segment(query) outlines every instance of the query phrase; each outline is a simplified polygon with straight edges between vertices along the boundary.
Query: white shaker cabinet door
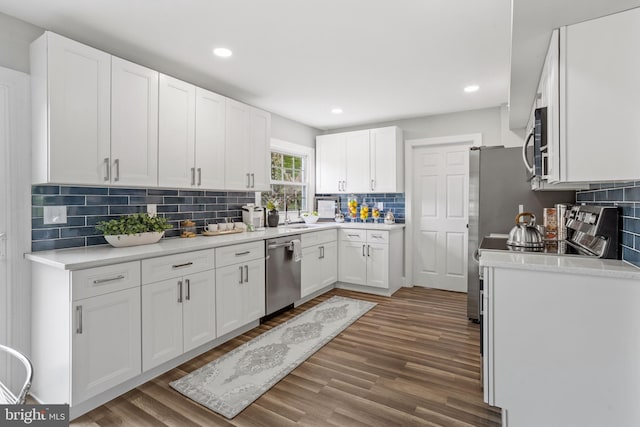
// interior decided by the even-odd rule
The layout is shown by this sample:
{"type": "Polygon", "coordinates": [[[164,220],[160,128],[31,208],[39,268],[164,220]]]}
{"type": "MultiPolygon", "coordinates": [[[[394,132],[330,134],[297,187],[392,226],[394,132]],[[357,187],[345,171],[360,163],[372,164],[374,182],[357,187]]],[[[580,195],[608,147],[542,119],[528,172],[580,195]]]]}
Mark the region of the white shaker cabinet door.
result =
{"type": "Polygon", "coordinates": [[[254,321],[264,316],[266,308],[265,293],[265,262],[263,258],[245,263],[245,282],[242,286],[242,298],[244,305],[243,309],[244,313],[244,324],[254,321]]]}
{"type": "Polygon", "coordinates": [[[233,100],[227,98],[226,103],[226,124],[225,159],[225,186],[227,190],[247,191],[251,185],[251,178],[249,169],[248,158],[252,155],[250,144],[250,125],[251,107],[233,100]]]}
{"type": "Polygon", "coordinates": [[[321,253],[320,246],[311,246],[302,249],[301,282],[301,297],[304,297],[312,293],[320,288],[321,272],[321,253]]]}
{"type": "Polygon", "coordinates": [[[44,51],[35,47],[32,51],[32,60],[35,69],[44,61],[33,56],[46,56],[49,61],[42,72],[47,75],[48,99],[34,99],[34,103],[43,103],[36,108],[46,109],[48,101],[49,171],[48,181],[58,183],[85,184],[102,184],[109,181],[110,143],[110,119],[111,55],[47,31],[46,38],[38,42],[47,44],[44,51]]]}
{"type": "Polygon", "coordinates": [[[183,350],[182,292],[181,279],[171,279],[142,286],[142,369],[146,371],[182,354],[183,350]]]}
{"type": "Polygon", "coordinates": [[[216,321],[217,335],[219,337],[238,328],[244,324],[243,295],[242,281],[244,272],[242,263],[216,269],[216,321]]]}
{"type": "Polygon", "coordinates": [[[345,133],[325,135],[316,137],[316,193],[334,194],[346,191],[345,185],[346,181],[345,133]]]}
{"type": "Polygon", "coordinates": [[[113,56],[112,61],[111,139],[111,183],[117,185],[148,186],[157,186],[158,182],[158,82],[159,76],[158,72],[113,56]]]}
{"type": "Polygon", "coordinates": [[[388,288],[389,286],[388,280],[389,274],[389,254],[388,245],[382,244],[367,244],[367,286],[383,288],[388,288]]]}
{"type": "Polygon", "coordinates": [[[72,404],[74,405],[121,383],[141,373],[140,287],[137,287],[76,301],[73,305],[73,317],[74,321],[72,345],[73,349],[72,396],[72,404]]]}
{"type": "Polygon", "coordinates": [[[366,243],[362,242],[356,242],[342,241],[340,245],[340,253],[341,258],[339,268],[339,281],[361,285],[366,285],[366,279],[367,268],[366,257],[366,243]]]}
{"type": "Polygon", "coordinates": [[[196,180],[196,173],[194,165],[195,155],[194,151],[195,137],[195,86],[162,74],[161,73],[159,87],[159,187],[167,187],[190,188],[196,180]]]}
{"type": "Polygon", "coordinates": [[[271,122],[271,118],[270,113],[251,107],[250,123],[251,127],[250,132],[249,171],[251,180],[250,187],[250,191],[270,191],[270,167],[271,163],[270,152],[271,122]]]}
{"type": "Polygon", "coordinates": [[[319,273],[319,285],[318,289],[328,286],[338,281],[338,247],[337,240],[320,245],[319,249],[321,254],[319,273]]]}
{"type": "Polygon", "coordinates": [[[216,338],[215,271],[209,270],[184,277],[183,288],[183,321],[184,341],[183,351],[186,352],[210,341],[216,338]]]}
{"type": "Polygon", "coordinates": [[[376,193],[389,193],[402,192],[404,189],[403,182],[404,184],[403,173],[404,175],[401,131],[396,126],[376,129],[370,130],[370,191],[376,193]]]}
{"type": "Polygon", "coordinates": [[[222,96],[200,88],[196,88],[195,152],[196,181],[195,186],[199,188],[225,190],[225,134],[226,98],[222,96]]]}
{"type": "Polygon", "coordinates": [[[369,130],[364,130],[345,133],[346,158],[346,191],[354,193],[366,193],[371,192],[369,175],[369,130]]]}

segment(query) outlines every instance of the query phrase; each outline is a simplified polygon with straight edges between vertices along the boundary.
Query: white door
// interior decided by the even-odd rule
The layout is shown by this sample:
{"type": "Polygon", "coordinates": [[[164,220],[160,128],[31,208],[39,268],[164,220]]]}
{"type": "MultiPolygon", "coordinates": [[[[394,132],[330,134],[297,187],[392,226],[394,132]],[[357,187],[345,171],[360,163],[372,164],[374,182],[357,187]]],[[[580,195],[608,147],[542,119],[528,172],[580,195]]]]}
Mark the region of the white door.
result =
{"type": "Polygon", "coordinates": [[[111,183],[117,185],[158,186],[158,72],[116,57],[112,57],[111,139],[111,183]]]}
{"type": "Polygon", "coordinates": [[[180,285],[181,279],[170,279],[164,281],[142,286],[142,369],[146,371],[167,361],[183,353],[183,330],[182,311],[183,289],[180,285]]]}
{"type": "Polygon", "coordinates": [[[184,336],[183,340],[184,344],[183,349],[186,352],[210,341],[216,338],[215,281],[215,271],[210,270],[190,275],[184,278],[183,307],[183,326],[184,336]]]}
{"type": "MultiPolygon", "coordinates": [[[[31,308],[31,263],[24,258],[23,254],[31,249],[31,155],[29,109],[29,76],[23,73],[0,67],[0,344],[8,345],[28,355],[31,341],[30,322],[31,308]]],[[[15,369],[9,381],[12,389],[21,386],[24,379],[22,369],[15,369]]],[[[5,371],[6,366],[0,361],[0,378],[9,378],[5,371]]]]}
{"type": "Polygon", "coordinates": [[[301,297],[305,297],[320,288],[321,272],[321,253],[320,246],[312,246],[302,249],[301,274],[301,297]]]}
{"type": "Polygon", "coordinates": [[[224,180],[225,176],[225,97],[201,88],[196,88],[195,150],[196,186],[205,189],[214,189],[221,190],[225,188],[224,180]]]}
{"type": "Polygon", "coordinates": [[[413,284],[422,286],[462,292],[467,292],[468,200],[468,163],[469,143],[447,144],[414,148],[412,155],[408,160],[413,162],[411,213],[411,220],[413,225],[412,248],[413,284]]]}
{"type": "Polygon", "coordinates": [[[73,329],[72,358],[82,362],[73,364],[72,404],[76,404],[125,381],[141,373],[140,288],[132,288],[77,301],[73,305],[75,324],[73,329]]]}
{"type": "Polygon", "coordinates": [[[109,180],[107,172],[110,154],[110,92],[111,55],[52,33],[48,33],[48,76],[50,159],[49,181],[59,183],[92,184],[101,184],[109,180]]]}
{"type": "Polygon", "coordinates": [[[195,180],[194,152],[195,136],[195,86],[162,74],[159,78],[159,146],[158,150],[159,164],[158,168],[159,174],[159,186],[167,187],[190,188],[195,180]]]}

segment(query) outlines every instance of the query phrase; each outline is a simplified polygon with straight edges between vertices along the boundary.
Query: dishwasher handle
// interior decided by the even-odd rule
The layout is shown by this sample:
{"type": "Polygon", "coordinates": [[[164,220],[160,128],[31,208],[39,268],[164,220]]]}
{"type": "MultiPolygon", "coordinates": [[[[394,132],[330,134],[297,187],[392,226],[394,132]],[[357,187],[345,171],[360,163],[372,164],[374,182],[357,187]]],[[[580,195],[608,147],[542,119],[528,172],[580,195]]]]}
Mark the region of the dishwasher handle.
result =
{"type": "Polygon", "coordinates": [[[289,247],[292,245],[292,241],[288,241],[290,242],[275,244],[269,244],[267,247],[268,250],[273,250],[284,247],[289,247]]]}

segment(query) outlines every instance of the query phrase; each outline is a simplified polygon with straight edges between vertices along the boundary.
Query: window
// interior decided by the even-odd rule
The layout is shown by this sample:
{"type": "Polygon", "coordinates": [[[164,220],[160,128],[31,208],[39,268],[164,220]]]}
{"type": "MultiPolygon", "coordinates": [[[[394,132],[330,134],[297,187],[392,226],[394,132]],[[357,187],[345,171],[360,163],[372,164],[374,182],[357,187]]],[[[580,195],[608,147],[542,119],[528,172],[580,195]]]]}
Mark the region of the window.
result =
{"type": "Polygon", "coordinates": [[[283,141],[272,140],[271,147],[271,193],[262,193],[262,205],[266,207],[267,201],[272,200],[277,202],[281,224],[285,219],[285,214],[292,221],[300,220],[299,214],[307,211],[312,210],[312,199],[310,192],[313,170],[313,149],[295,144],[287,143],[283,141]]]}

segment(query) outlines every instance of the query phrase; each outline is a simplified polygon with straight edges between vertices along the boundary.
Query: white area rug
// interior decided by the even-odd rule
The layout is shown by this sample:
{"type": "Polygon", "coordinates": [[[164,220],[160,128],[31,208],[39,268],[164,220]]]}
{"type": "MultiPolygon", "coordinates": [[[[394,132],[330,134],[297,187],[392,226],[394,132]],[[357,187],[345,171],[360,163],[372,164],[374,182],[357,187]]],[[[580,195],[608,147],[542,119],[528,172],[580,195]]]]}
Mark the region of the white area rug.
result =
{"type": "Polygon", "coordinates": [[[195,401],[231,419],[235,416],[310,356],[377,304],[350,298],[335,296],[280,325],[279,325],[212,362],[171,383],[171,387],[195,401]]]}

